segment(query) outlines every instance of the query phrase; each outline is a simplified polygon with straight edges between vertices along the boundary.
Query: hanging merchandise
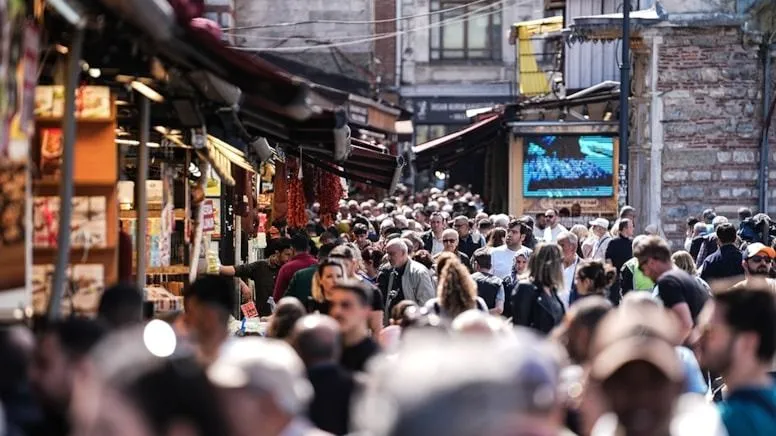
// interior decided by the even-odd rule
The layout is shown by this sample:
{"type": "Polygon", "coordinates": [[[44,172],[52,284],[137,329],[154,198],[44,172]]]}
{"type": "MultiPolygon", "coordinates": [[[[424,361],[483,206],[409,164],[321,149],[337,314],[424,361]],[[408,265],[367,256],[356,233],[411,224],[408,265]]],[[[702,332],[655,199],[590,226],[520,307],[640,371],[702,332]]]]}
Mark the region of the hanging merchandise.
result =
{"type": "Polygon", "coordinates": [[[339,202],[343,195],[342,185],[338,176],[334,174],[324,171],[319,171],[316,183],[316,196],[320,205],[320,214],[321,224],[325,227],[333,226],[339,207],[339,202]]]}
{"type": "Polygon", "coordinates": [[[307,225],[306,203],[304,195],[303,184],[300,177],[301,171],[301,165],[295,160],[289,162],[289,171],[290,179],[288,193],[288,213],[287,220],[289,228],[303,228],[307,225]]]}
{"type": "Polygon", "coordinates": [[[272,221],[282,219],[287,217],[288,207],[288,194],[289,190],[288,183],[288,164],[281,162],[277,162],[275,168],[273,183],[272,216],[272,221]]]}

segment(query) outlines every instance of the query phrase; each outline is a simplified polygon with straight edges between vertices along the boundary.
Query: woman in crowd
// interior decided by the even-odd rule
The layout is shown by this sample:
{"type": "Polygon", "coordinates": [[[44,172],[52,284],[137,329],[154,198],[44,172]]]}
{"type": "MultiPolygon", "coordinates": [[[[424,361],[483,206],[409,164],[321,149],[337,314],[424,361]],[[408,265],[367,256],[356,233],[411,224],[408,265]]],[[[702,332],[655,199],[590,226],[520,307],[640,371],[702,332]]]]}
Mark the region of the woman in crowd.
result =
{"type": "Polygon", "coordinates": [[[429,312],[444,318],[451,320],[467,310],[476,309],[488,311],[486,303],[477,295],[477,286],[465,266],[455,258],[451,258],[446,264],[441,271],[437,288],[437,297],[428,301],[425,306],[429,312]]]}
{"type": "Polygon", "coordinates": [[[608,298],[610,289],[616,278],[616,269],[609,265],[606,265],[599,261],[595,261],[587,260],[580,263],[577,267],[575,279],[575,283],[579,299],[593,295],[599,295],[608,298]]]}
{"type": "Polygon", "coordinates": [[[562,254],[560,247],[555,243],[539,244],[528,262],[528,280],[521,281],[513,293],[511,301],[512,305],[513,323],[517,325],[525,326],[546,334],[562,321],[565,311],[564,306],[557,293],[564,285],[562,254]]]}
{"type": "MultiPolygon", "coordinates": [[[[340,260],[344,267],[345,278],[360,280],[369,283],[368,278],[361,275],[361,255],[359,249],[353,244],[349,243],[335,247],[328,258],[340,260]]],[[[382,328],[383,319],[384,303],[382,296],[378,288],[373,286],[372,311],[369,320],[369,327],[375,333],[379,332],[382,328]]]]}
{"type": "Polygon", "coordinates": [[[527,270],[528,260],[528,256],[525,252],[521,252],[515,256],[511,275],[504,279],[503,283],[505,294],[507,301],[521,279],[525,274],[527,270]]]}
{"type": "Polygon", "coordinates": [[[376,280],[381,266],[383,262],[384,253],[374,247],[368,246],[365,249],[361,250],[362,263],[364,267],[363,274],[366,280],[376,285],[376,280]]]}
{"type": "Polygon", "coordinates": [[[434,272],[434,263],[431,255],[428,251],[424,250],[418,250],[412,257],[412,259],[420,263],[426,267],[430,271],[434,272]]]}
{"type": "Polygon", "coordinates": [[[487,246],[493,248],[501,246],[505,244],[506,236],[506,229],[500,228],[493,229],[490,234],[488,238],[487,246]]]}
{"type": "Polygon", "coordinates": [[[695,278],[701,286],[704,289],[711,294],[711,289],[708,283],[699,276],[695,262],[692,257],[691,254],[684,250],[680,250],[673,254],[671,258],[674,265],[678,268],[686,272],[695,278]]]}
{"type": "Polygon", "coordinates": [[[319,262],[311,284],[311,300],[308,306],[308,313],[318,312],[322,314],[328,314],[329,310],[329,306],[327,298],[336,282],[344,277],[346,273],[346,269],[341,260],[337,259],[326,259],[319,262]]]}

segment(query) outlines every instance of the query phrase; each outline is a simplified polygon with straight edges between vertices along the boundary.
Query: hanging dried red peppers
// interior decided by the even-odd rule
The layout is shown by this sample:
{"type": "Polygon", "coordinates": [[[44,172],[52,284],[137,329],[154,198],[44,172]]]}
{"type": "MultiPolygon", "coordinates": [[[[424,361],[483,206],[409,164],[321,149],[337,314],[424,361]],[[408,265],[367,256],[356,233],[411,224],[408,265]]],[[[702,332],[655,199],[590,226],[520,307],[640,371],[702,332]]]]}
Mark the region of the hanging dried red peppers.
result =
{"type": "Polygon", "coordinates": [[[339,207],[339,201],[343,196],[343,191],[339,176],[326,171],[320,171],[316,182],[316,189],[317,199],[320,204],[320,211],[321,223],[324,227],[328,227],[334,224],[339,207]]]}
{"type": "Polygon", "coordinates": [[[288,189],[288,210],[287,221],[290,228],[302,229],[306,226],[308,221],[306,211],[306,204],[302,180],[299,179],[299,163],[295,160],[289,159],[288,166],[290,179],[288,189]]]}

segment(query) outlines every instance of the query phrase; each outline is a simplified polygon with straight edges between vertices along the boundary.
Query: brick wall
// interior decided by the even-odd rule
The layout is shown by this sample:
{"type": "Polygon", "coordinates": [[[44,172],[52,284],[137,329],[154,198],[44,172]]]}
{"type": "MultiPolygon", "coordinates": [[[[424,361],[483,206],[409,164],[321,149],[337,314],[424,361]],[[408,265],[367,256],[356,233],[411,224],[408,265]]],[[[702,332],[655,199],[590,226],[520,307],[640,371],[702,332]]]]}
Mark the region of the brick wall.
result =
{"type": "MultiPolygon", "coordinates": [[[[756,46],[746,45],[738,28],[685,28],[665,31],[660,49],[658,86],[663,98],[664,149],[662,159],[662,223],[666,229],[677,229],[666,234],[675,244],[683,239],[684,221],[688,216],[700,214],[706,207],[714,207],[721,214],[735,219],[737,207],[745,206],[757,208],[758,190],[759,139],[762,115],[762,70],[756,46]]],[[[770,171],[771,186],[776,187],[776,171],[770,171]]],[[[776,153],[772,153],[772,162],[776,162],[776,153]]]]}
{"type": "MultiPolygon", "coordinates": [[[[376,40],[374,44],[375,48],[375,56],[381,62],[377,67],[377,72],[382,78],[383,87],[394,85],[396,68],[396,49],[397,37],[391,37],[382,39],[376,40]]],[[[376,21],[394,19],[396,16],[396,0],[379,0],[373,2],[374,6],[374,17],[376,21]]],[[[375,35],[395,33],[397,30],[397,20],[383,23],[375,23],[375,35]]]]}

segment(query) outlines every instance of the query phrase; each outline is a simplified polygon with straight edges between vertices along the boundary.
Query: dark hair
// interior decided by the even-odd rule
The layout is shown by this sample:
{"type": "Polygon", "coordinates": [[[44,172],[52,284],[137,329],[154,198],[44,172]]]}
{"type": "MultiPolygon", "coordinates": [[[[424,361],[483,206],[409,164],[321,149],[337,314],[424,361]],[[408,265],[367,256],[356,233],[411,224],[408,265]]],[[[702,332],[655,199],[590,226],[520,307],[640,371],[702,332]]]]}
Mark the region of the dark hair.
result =
{"type": "Polygon", "coordinates": [[[752,217],[753,214],[751,209],[750,208],[742,207],[743,208],[739,208],[738,213],[739,220],[743,221],[744,220],[748,218],[752,217]]]}
{"type": "Polygon", "coordinates": [[[123,386],[118,387],[146,418],[154,434],[166,434],[172,424],[181,421],[191,424],[199,435],[222,434],[227,424],[219,406],[214,388],[208,380],[204,372],[193,359],[173,358],[161,362],[160,366],[150,370],[123,386]]]}
{"type": "Polygon", "coordinates": [[[614,268],[599,261],[591,260],[587,260],[581,262],[577,269],[577,275],[584,279],[589,279],[592,281],[593,289],[598,290],[608,289],[613,283],[616,277],[616,271],[614,268]]]}
{"type": "Polygon", "coordinates": [[[718,226],[715,232],[720,243],[723,244],[730,244],[735,242],[737,237],[735,227],[730,223],[723,223],[718,226]]]}
{"type": "Polygon", "coordinates": [[[618,230],[620,233],[627,229],[629,224],[631,223],[631,220],[627,218],[626,218],[619,220],[618,230]]]}
{"type": "Polygon", "coordinates": [[[278,239],[273,242],[274,245],[273,250],[269,250],[267,254],[271,255],[275,253],[279,253],[285,250],[292,248],[292,239],[283,237],[278,239]]]}
{"type": "Polygon", "coordinates": [[[278,339],[284,339],[290,335],[293,330],[295,323],[300,319],[306,315],[306,310],[300,301],[293,297],[287,300],[281,299],[273,315],[267,331],[268,336],[278,339]]]}
{"type": "Polygon", "coordinates": [[[655,259],[664,262],[671,262],[671,252],[666,242],[658,236],[647,236],[634,247],[633,256],[641,262],[644,259],[655,259]]]}
{"type": "Polygon", "coordinates": [[[434,262],[430,252],[424,249],[421,249],[414,253],[412,257],[413,260],[421,264],[431,271],[434,267],[434,262]]]}
{"type": "Polygon", "coordinates": [[[594,331],[601,320],[607,313],[613,309],[612,303],[603,296],[593,295],[579,300],[572,305],[569,310],[571,326],[583,326],[594,331]]]}
{"type": "Polygon", "coordinates": [[[476,250],[473,254],[472,261],[477,263],[478,267],[481,268],[490,269],[492,266],[492,256],[489,248],[485,247],[476,250]]]}
{"type": "Polygon", "coordinates": [[[362,261],[372,266],[377,269],[382,264],[382,260],[384,256],[384,253],[378,249],[373,247],[367,247],[361,251],[362,257],[362,261]]]}
{"type": "Polygon", "coordinates": [[[309,251],[310,247],[310,241],[307,235],[299,232],[292,236],[291,241],[291,245],[294,250],[298,252],[305,252],[309,251]]]}
{"type": "Polygon", "coordinates": [[[625,216],[629,214],[635,215],[635,209],[631,206],[626,205],[622,207],[619,214],[619,218],[623,218],[625,216]]]}
{"type": "Polygon", "coordinates": [[[368,229],[366,225],[364,224],[359,223],[355,225],[353,229],[353,234],[358,236],[359,235],[367,235],[368,233],[368,229]]]}
{"type": "Polygon", "coordinates": [[[488,237],[488,246],[493,247],[498,247],[505,244],[506,236],[506,230],[502,228],[494,228],[488,237]]]}
{"type": "Polygon", "coordinates": [[[693,228],[700,220],[696,217],[690,217],[686,219],[686,224],[688,228],[693,228]]]}
{"type": "Polygon", "coordinates": [[[363,307],[364,306],[371,306],[374,292],[372,287],[360,280],[350,279],[346,279],[342,280],[338,280],[333,288],[335,289],[349,292],[357,296],[363,307]]]}
{"type": "Polygon", "coordinates": [[[757,351],[757,358],[763,362],[770,362],[776,352],[776,299],[772,291],[765,287],[734,287],[734,288],[714,293],[715,303],[724,306],[724,318],[727,324],[735,330],[743,332],[755,332],[759,337],[759,345],[757,351]]]}
{"type": "Polygon", "coordinates": [[[514,227],[518,227],[520,231],[521,236],[522,235],[526,234],[526,231],[527,227],[524,223],[519,220],[511,220],[508,225],[508,229],[512,229],[514,227]]]}
{"type": "Polygon", "coordinates": [[[98,310],[98,316],[106,325],[112,329],[116,329],[142,322],[143,318],[143,294],[134,285],[127,283],[119,283],[105,290],[100,299],[98,310]]]}
{"type": "Polygon", "coordinates": [[[319,259],[323,259],[328,258],[332,250],[336,247],[337,247],[337,244],[333,243],[326,243],[321,245],[318,252],[318,257],[319,259]]]}
{"type": "Polygon", "coordinates": [[[106,330],[101,324],[96,321],[82,318],[69,318],[64,320],[55,322],[44,327],[43,333],[52,335],[56,337],[62,349],[68,357],[77,359],[86,356],[99,341],[104,337],[106,330]]]}
{"type": "Polygon", "coordinates": [[[201,302],[220,310],[227,316],[233,309],[236,303],[236,298],[234,290],[234,279],[232,278],[211,275],[207,275],[199,278],[189,286],[185,293],[186,298],[195,298],[201,302]]]}

